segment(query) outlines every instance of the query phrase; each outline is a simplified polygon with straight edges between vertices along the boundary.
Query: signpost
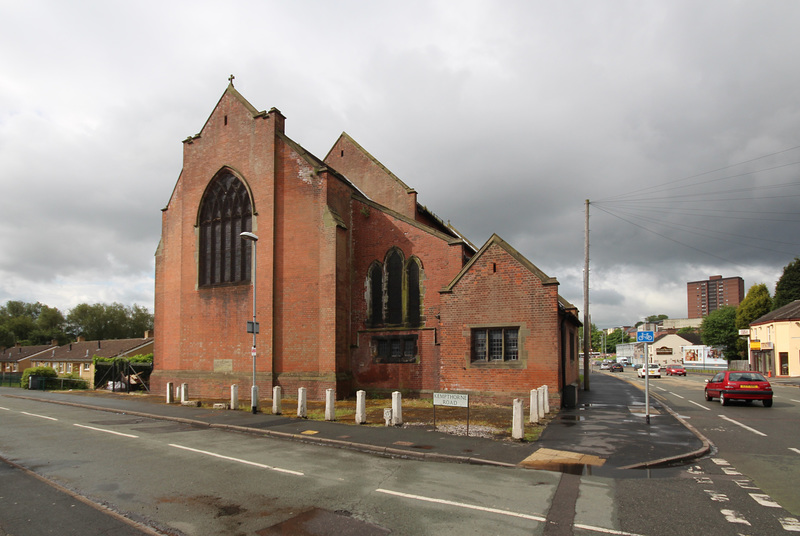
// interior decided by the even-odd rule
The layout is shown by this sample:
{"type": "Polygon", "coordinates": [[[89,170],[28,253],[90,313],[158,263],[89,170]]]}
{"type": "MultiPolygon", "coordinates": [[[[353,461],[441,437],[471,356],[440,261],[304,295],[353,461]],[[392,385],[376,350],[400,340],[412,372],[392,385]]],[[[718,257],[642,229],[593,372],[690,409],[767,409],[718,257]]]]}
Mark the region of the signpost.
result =
{"type": "Polygon", "coordinates": [[[469,437],[469,395],[465,394],[445,392],[433,392],[433,410],[434,430],[436,427],[436,406],[459,407],[467,408],[467,429],[466,433],[469,437]]]}
{"type": "Polygon", "coordinates": [[[644,352],[645,360],[644,367],[645,389],[645,415],[646,423],[650,425],[649,400],[649,388],[650,362],[648,348],[648,344],[654,342],[654,331],[637,331],[637,343],[642,342],[644,343],[644,352]]]}

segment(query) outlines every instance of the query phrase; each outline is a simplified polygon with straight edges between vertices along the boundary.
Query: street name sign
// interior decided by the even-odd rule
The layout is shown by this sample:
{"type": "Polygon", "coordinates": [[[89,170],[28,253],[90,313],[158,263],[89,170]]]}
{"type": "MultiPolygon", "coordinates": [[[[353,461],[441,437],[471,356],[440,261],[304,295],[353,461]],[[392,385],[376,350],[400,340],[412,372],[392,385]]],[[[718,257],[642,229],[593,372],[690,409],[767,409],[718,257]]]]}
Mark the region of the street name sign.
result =
{"type": "Polygon", "coordinates": [[[447,393],[439,393],[433,392],[433,406],[438,406],[462,407],[467,408],[469,407],[469,394],[447,393]]]}

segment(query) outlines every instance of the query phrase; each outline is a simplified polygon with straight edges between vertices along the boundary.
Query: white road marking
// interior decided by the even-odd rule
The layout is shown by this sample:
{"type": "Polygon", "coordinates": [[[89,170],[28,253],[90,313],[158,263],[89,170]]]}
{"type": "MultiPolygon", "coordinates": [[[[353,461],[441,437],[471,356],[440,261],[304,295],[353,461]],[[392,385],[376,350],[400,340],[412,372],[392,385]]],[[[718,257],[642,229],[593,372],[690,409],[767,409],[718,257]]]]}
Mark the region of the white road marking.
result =
{"type": "MultiPolygon", "coordinates": [[[[793,402],[800,403],[800,400],[790,399],[793,402]]],[[[774,394],[773,397],[774,399],[774,394]]]]}
{"type": "Polygon", "coordinates": [[[233,461],[257,467],[300,476],[304,476],[304,473],[286,469],[271,466],[237,458],[230,457],[207,451],[192,448],[176,444],[169,444],[169,446],[218,458],[226,460],[233,461]]]}
{"type": "Polygon", "coordinates": [[[0,406],[0,410],[10,411],[10,409],[9,408],[1,407],[0,406]]]}
{"type": "Polygon", "coordinates": [[[24,412],[24,411],[20,413],[27,415],[49,420],[58,421],[58,419],[51,417],[32,413],[24,412]]]}
{"type": "Polygon", "coordinates": [[[710,495],[709,496],[712,501],[721,502],[729,502],[730,499],[725,494],[717,492],[713,490],[703,490],[710,495]]]}
{"type": "Polygon", "coordinates": [[[732,419],[731,419],[724,415],[720,415],[721,418],[739,426],[760,436],[767,437],[767,434],[761,432],[755,429],[741,423],[732,419]]]}
{"type": "MultiPolygon", "coordinates": [[[[545,522],[546,518],[542,516],[533,515],[470,504],[406,493],[383,489],[378,488],[376,492],[382,493],[399,497],[427,502],[452,506],[473,510],[498,514],[541,522],[545,522]]],[[[640,536],[638,534],[577,523],[572,526],[575,528],[608,534],[624,536],[640,536]]]]}
{"type": "Polygon", "coordinates": [[[800,449],[795,448],[791,448],[791,447],[788,449],[798,454],[800,454],[800,449]]]}
{"type": "Polygon", "coordinates": [[[761,505],[767,507],[778,508],[782,507],[776,502],[767,494],[762,494],[750,493],[749,495],[757,502],[761,505]]]}
{"type": "Polygon", "coordinates": [[[656,389],[658,389],[658,390],[666,392],[667,390],[667,389],[657,386],[656,385],[656,389]]]}
{"type": "Polygon", "coordinates": [[[746,479],[735,479],[733,480],[740,488],[745,489],[751,489],[756,490],[760,489],[758,487],[753,485],[751,480],[746,479]]]}
{"type": "Polygon", "coordinates": [[[707,477],[694,477],[696,481],[698,484],[707,485],[713,485],[713,482],[711,478],[707,477]]]}
{"type": "Polygon", "coordinates": [[[711,409],[696,402],[689,400],[689,402],[705,410],[710,411],[711,411],[711,409]]]}
{"type": "Polygon", "coordinates": [[[788,517],[786,518],[778,518],[778,519],[782,526],[786,531],[800,532],[800,521],[795,518],[788,517]]]}
{"type": "Polygon", "coordinates": [[[74,426],[92,430],[97,431],[103,432],[120,436],[131,438],[138,438],[139,436],[119,432],[106,429],[98,428],[90,426],[75,423],[74,426]]]}
{"type": "Polygon", "coordinates": [[[669,393],[675,396],[679,398],[684,399],[686,398],[678,394],[674,393],[669,393]]]}
{"type": "Polygon", "coordinates": [[[720,458],[711,458],[712,462],[719,466],[729,466],[730,464],[727,460],[720,458]]]}
{"type": "Polygon", "coordinates": [[[724,509],[720,511],[728,522],[734,523],[743,524],[750,526],[751,524],[739,513],[733,510],[728,510],[724,509]]]}
{"type": "Polygon", "coordinates": [[[741,473],[731,467],[722,467],[723,472],[727,475],[737,476],[741,476],[741,473]]]}

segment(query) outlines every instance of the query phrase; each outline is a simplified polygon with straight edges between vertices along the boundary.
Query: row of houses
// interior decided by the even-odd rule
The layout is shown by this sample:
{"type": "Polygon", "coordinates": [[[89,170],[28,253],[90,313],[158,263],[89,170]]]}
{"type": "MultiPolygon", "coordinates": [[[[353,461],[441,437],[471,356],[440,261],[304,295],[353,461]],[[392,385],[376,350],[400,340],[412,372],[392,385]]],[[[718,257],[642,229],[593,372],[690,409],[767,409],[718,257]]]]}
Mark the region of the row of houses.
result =
{"type": "Polygon", "coordinates": [[[61,374],[72,374],[87,380],[93,380],[95,372],[93,357],[111,358],[126,357],[154,353],[154,338],[151,332],[146,332],[142,338],[85,341],[84,337],[79,337],[77,341],[59,346],[55,341],[48,345],[23,346],[18,344],[14,346],[0,350],[0,373],[14,374],[21,373],[27,368],[44,366],[51,367],[61,374]]]}

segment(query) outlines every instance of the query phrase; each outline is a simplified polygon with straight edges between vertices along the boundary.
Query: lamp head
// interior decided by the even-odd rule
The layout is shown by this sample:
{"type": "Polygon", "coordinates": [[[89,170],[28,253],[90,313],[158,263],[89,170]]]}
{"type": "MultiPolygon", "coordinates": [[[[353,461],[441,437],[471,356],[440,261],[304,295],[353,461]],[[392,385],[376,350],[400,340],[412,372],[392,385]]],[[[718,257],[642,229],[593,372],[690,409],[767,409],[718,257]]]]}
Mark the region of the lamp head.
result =
{"type": "Polygon", "coordinates": [[[245,240],[258,241],[258,236],[251,232],[242,232],[241,234],[240,232],[240,237],[245,240]]]}

